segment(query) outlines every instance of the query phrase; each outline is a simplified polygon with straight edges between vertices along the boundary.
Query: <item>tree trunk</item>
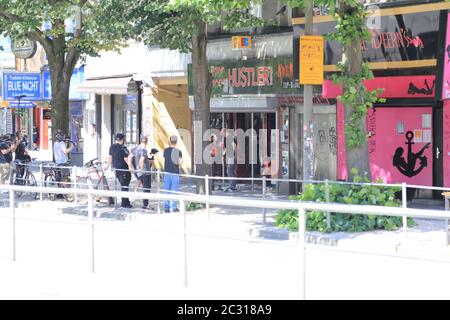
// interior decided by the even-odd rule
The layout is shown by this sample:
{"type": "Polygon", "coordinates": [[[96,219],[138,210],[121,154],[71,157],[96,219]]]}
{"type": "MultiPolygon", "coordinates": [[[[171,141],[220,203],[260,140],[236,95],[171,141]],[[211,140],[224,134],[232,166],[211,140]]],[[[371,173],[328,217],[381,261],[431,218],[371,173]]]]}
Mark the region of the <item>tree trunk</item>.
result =
{"type": "MultiPolygon", "coordinates": [[[[367,139],[357,147],[349,148],[348,143],[349,139],[346,136],[346,146],[347,162],[348,180],[353,181],[352,169],[354,168],[358,170],[358,175],[365,176],[370,179],[371,179],[370,165],[367,139]]],[[[362,60],[361,39],[356,39],[349,45],[343,47],[343,60],[346,64],[345,73],[350,76],[360,74],[362,70],[363,58],[362,60]]],[[[354,107],[351,105],[345,105],[345,124],[350,123],[351,115],[354,111],[354,107]]],[[[353,9],[348,6],[343,5],[341,1],[339,12],[340,15],[353,9]]],[[[359,124],[361,129],[367,132],[366,117],[362,118],[359,124]]],[[[344,85],[343,89],[344,93],[348,91],[348,87],[344,85]]],[[[366,90],[365,88],[361,88],[358,90],[366,90]]]]}
{"type": "MultiPolygon", "coordinates": [[[[197,21],[197,32],[192,39],[192,55],[193,77],[194,103],[195,103],[194,117],[194,163],[196,175],[201,176],[207,174],[211,177],[211,166],[206,164],[203,158],[203,154],[210,142],[208,141],[203,141],[203,133],[210,128],[210,101],[212,89],[212,77],[208,67],[207,50],[207,34],[206,23],[203,21],[197,21]]],[[[198,194],[205,194],[205,182],[200,179],[197,183],[197,190],[198,194]]]]}

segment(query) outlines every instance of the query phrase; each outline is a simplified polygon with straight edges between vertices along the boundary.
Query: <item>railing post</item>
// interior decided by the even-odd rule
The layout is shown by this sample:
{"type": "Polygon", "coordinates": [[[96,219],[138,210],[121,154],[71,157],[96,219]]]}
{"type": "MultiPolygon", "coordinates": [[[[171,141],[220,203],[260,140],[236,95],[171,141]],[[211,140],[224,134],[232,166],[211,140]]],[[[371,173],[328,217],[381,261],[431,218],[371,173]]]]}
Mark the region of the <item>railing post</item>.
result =
{"type": "MultiPolygon", "coordinates": [[[[263,184],[262,187],[262,197],[264,201],[266,197],[266,176],[263,176],[262,183],[263,184]]],[[[263,224],[266,224],[266,208],[263,208],[263,224]]]]}
{"type": "MultiPolygon", "coordinates": [[[[73,180],[71,181],[74,181],[73,186],[74,184],[74,189],[77,189],[77,166],[74,166],[73,169],[73,180]]],[[[75,203],[78,203],[78,195],[79,194],[75,193],[74,198],[75,203]]]]}
{"type": "MultiPolygon", "coordinates": [[[[402,183],[402,208],[407,209],[407,187],[406,183],[402,183]]],[[[403,216],[403,230],[404,236],[406,239],[407,235],[407,216],[403,216]]]]}
{"type": "MultiPolygon", "coordinates": [[[[330,203],[330,192],[329,179],[326,179],[325,182],[325,190],[326,202],[327,204],[330,203]]],[[[328,210],[327,215],[327,228],[330,229],[331,227],[331,214],[328,210]]]]}
{"type": "Polygon", "coordinates": [[[11,189],[10,188],[9,193],[10,209],[12,217],[12,259],[15,263],[16,259],[16,223],[15,204],[15,191],[11,189]]]}
{"type": "Polygon", "coordinates": [[[43,173],[43,165],[41,162],[39,166],[40,181],[39,185],[41,189],[40,194],[40,202],[44,201],[43,200],[43,196],[42,189],[44,187],[44,183],[43,178],[44,180],[43,173]]]}
{"type": "Polygon", "coordinates": [[[93,196],[90,192],[88,195],[88,223],[90,227],[91,231],[91,272],[95,274],[95,234],[94,219],[93,200],[93,196]]]}
{"type": "MultiPolygon", "coordinates": [[[[157,178],[156,176],[157,184],[157,193],[159,196],[160,192],[160,186],[161,180],[160,169],[158,169],[157,172],[157,178]]],[[[159,216],[161,213],[161,203],[159,198],[158,197],[157,206],[157,210],[159,216]]]]}
{"type": "Polygon", "coordinates": [[[188,286],[188,256],[187,235],[187,222],[186,207],[185,202],[184,200],[180,200],[180,211],[183,216],[184,222],[183,232],[184,234],[184,248],[183,246],[184,254],[184,285],[186,289],[188,286]]]}
{"type": "MultiPolygon", "coordinates": [[[[117,182],[116,173],[116,169],[113,169],[112,171],[114,179],[114,190],[117,191],[117,182]]],[[[115,197],[114,206],[116,210],[118,207],[118,197],[115,197]]]]}
{"type": "MultiPolygon", "coordinates": [[[[205,175],[205,193],[208,198],[209,198],[210,193],[209,184],[209,176],[207,175],[205,175]]],[[[208,220],[210,217],[210,204],[208,200],[206,203],[206,209],[208,216],[208,220]]]]}
{"type": "Polygon", "coordinates": [[[300,300],[306,300],[306,255],[305,248],[306,226],[306,214],[305,210],[301,207],[299,207],[298,212],[299,215],[298,224],[299,231],[298,232],[299,239],[300,259],[300,300]]]}

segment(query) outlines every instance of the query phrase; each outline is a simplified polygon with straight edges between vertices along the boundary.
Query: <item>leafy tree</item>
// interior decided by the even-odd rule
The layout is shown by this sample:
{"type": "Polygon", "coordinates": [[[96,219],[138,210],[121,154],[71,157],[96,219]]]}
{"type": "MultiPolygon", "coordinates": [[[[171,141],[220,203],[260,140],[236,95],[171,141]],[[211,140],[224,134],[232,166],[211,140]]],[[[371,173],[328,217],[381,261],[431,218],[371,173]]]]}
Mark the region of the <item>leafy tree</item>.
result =
{"type": "Polygon", "coordinates": [[[70,80],[77,62],[85,55],[96,55],[99,51],[116,49],[125,44],[124,39],[129,35],[130,25],[124,18],[124,13],[127,9],[126,2],[119,0],[0,0],[0,29],[14,39],[28,38],[41,44],[47,56],[51,77],[52,97],[51,102],[53,135],[59,130],[66,133],[69,126],[69,96],[70,80]],[[70,29],[64,21],[74,19],[78,22],[75,28],[70,29]]]}
{"type": "MultiPolygon", "coordinates": [[[[192,52],[192,66],[194,83],[193,84],[195,108],[193,120],[197,123],[202,125],[202,132],[197,133],[203,135],[204,130],[210,129],[210,101],[212,89],[212,77],[208,67],[207,48],[208,37],[207,32],[207,25],[223,20],[226,28],[235,28],[261,24],[262,22],[245,12],[252,4],[259,1],[245,0],[142,0],[134,3],[130,20],[134,21],[136,33],[148,45],[158,45],[163,48],[177,49],[183,52],[192,52]]],[[[203,175],[210,172],[210,167],[203,163],[202,155],[209,142],[203,141],[201,145],[195,141],[194,148],[196,175],[203,175]]],[[[198,183],[198,193],[204,193],[203,183],[198,183]]]]}
{"type": "MultiPolygon", "coordinates": [[[[363,62],[361,45],[361,41],[368,39],[370,36],[365,22],[366,14],[363,6],[359,0],[315,0],[314,5],[326,5],[331,13],[337,20],[336,32],[328,37],[328,39],[336,40],[342,44],[343,59],[339,66],[340,75],[334,75],[333,78],[336,83],[340,84],[343,90],[343,95],[339,97],[345,108],[345,117],[347,156],[347,165],[350,182],[353,177],[352,172],[354,167],[368,178],[371,178],[367,141],[366,116],[368,108],[372,107],[374,103],[378,101],[378,95],[381,90],[367,91],[363,81],[374,77],[367,64],[363,62]]],[[[306,2],[311,0],[285,0],[290,6],[305,8],[306,2]]]]}

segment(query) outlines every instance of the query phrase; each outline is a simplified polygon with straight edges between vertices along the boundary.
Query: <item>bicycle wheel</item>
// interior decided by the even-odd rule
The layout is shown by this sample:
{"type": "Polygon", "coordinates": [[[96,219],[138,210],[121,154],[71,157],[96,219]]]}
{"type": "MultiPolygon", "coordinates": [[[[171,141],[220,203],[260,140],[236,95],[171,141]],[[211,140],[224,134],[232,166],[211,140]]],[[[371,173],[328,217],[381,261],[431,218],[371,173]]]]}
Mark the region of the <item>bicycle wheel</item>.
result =
{"type": "MultiPolygon", "coordinates": [[[[64,185],[63,183],[63,188],[72,188],[72,184],[70,177],[64,177],[63,179],[64,185]]],[[[75,199],[75,195],[73,194],[64,194],[64,197],[67,202],[73,202],[75,199]]]]}
{"type": "MultiPolygon", "coordinates": [[[[93,196],[96,201],[99,202],[106,203],[109,205],[113,205],[114,203],[114,199],[111,197],[104,197],[99,195],[95,195],[95,193],[93,196]]],[[[109,190],[109,187],[107,183],[106,178],[103,178],[95,184],[94,188],[97,190],[109,190]]]]}
{"type": "MultiPolygon", "coordinates": [[[[52,175],[46,175],[44,179],[45,183],[45,186],[48,188],[58,188],[58,184],[56,181],[55,177],[52,175]]],[[[55,201],[57,197],[57,194],[51,193],[49,193],[48,196],[51,201],[55,201]]]]}
{"type": "MultiPolygon", "coordinates": [[[[27,186],[36,187],[37,185],[36,179],[33,173],[29,172],[28,175],[26,182],[26,184],[27,186]]],[[[38,195],[38,193],[36,192],[30,192],[30,195],[32,199],[36,199],[38,195]]]]}

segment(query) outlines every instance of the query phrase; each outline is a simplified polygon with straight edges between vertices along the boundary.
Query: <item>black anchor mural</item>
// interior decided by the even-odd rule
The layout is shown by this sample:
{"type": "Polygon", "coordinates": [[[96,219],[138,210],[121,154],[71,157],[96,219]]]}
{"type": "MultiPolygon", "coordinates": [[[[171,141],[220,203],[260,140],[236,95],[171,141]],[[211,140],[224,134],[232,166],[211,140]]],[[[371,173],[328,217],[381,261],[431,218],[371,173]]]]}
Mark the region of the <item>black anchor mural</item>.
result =
{"type": "Polygon", "coordinates": [[[418,153],[414,153],[412,149],[412,145],[414,144],[413,139],[414,135],[412,131],[408,131],[405,136],[406,136],[408,148],[407,160],[405,161],[403,154],[404,152],[404,148],[400,147],[396,150],[393,160],[393,165],[404,175],[408,177],[413,177],[419,174],[423,169],[427,167],[428,163],[427,157],[423,155],[424,151],[430,147],[431,143],[427,143],[418,153]],[[417,162],[419,159],[419,167],[416,169],[417,162]]]}

